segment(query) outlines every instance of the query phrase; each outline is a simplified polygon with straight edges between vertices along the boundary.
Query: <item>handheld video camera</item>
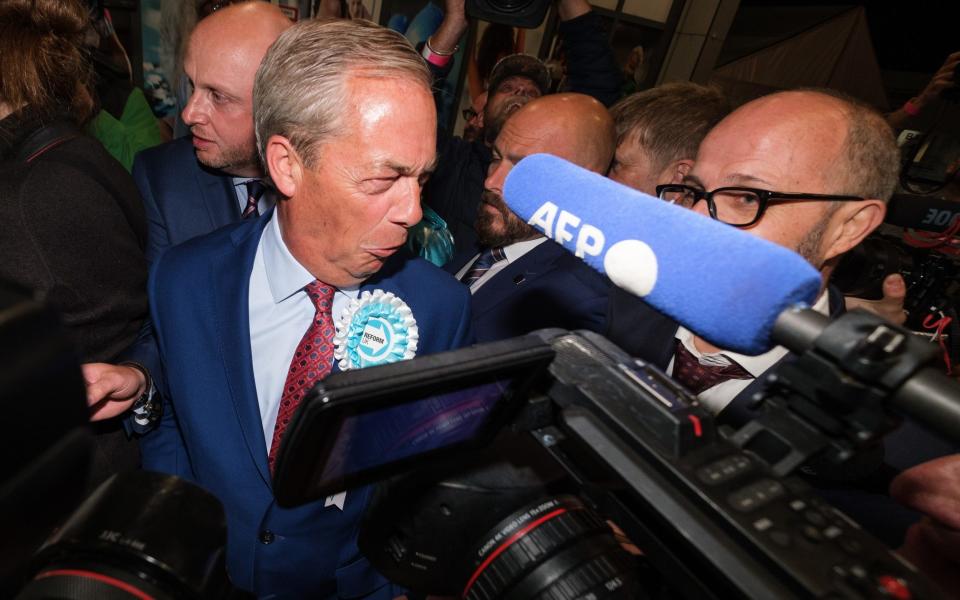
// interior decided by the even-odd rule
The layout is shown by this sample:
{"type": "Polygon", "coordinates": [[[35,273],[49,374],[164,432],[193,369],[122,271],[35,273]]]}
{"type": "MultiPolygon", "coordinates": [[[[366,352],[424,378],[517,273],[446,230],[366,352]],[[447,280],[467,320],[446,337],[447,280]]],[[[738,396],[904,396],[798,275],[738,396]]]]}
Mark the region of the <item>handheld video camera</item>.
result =
{"type": "Polygon", "coordinates": [[[47,599],[154,598],[158,600],[250,597],[230,584],[225,567],[226,521],[221,503],[208,492],[177,477],[140,471],[117,474],[92,491],[87,478],[94,451],[94,438],[89,428],[86,394],[77,357],[55,313],[25,293],[0,284],[0,400],[8,426],[2,439],[4,460],[0,478],[0,528],[5,534],[0,550],[0,597],[22,600],[47,599]]]}
{"type": "Polygon", "coordinates": [[[925,365],[931,354],[907,333],[858,311],[827,327],[823,316],[808,310],[781,317],[779,340],[801,353],[801,364],[777,372],[756,419],[737,432],[723,431],[690,394],[655,367],[631,358],[599,335],[548,329],[528,336],[329,377],[306,398],[289,428],[278,458],[275,489],[279,504],[295,505],[360,485],[378,485],[360,533],[360,548],[386,577],[416,592],[473,598],[638,598],[651,597],[726,598],[943,597],[933,585],[854,522],[818,497],[806,481],[789,474],[812,458],[840,464],[876,442],[896,424],[895,407],[960,438],[957,387],[925,365]],[[643,553],[627,552],[611,522],[643,553]]]}

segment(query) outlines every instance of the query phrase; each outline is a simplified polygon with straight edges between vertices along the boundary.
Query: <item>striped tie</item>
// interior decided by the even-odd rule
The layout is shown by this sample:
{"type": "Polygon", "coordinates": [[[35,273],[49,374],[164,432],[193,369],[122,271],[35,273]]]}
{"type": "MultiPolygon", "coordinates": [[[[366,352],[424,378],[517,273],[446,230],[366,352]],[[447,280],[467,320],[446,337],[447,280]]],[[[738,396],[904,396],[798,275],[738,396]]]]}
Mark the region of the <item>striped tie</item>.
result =
{"type": "Polygon", "coordinates": [[[487,248],[481,253],[461,279],[462,282],[469,287],[483,276],[495,263],[505,259],[506,257],[502,247],[487,248]]]}
{"type": "Polygon", "coordinates": [[[262,196],[266,188],[260,180],[253,179],[245,182],[248,196],[247,204],[242,212],[241,218],[244,219],[251,217],[255,218],[259,216],[258,203],[262,196]]]}

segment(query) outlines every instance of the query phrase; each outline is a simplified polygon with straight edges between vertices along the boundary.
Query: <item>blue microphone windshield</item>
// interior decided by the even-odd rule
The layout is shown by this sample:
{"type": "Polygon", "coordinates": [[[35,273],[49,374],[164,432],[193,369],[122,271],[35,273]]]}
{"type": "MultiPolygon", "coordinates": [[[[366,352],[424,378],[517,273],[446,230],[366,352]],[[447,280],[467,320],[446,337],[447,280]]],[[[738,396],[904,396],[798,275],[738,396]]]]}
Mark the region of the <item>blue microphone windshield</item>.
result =
{"type": "Polygon", "coordinates": [[[797,304],[811,305],[822,286],[820,274],[801,256],[774,243],[632,189],[556,157],[540,153],[522,159],[507,176],[502,193],[507,205],[520,217],[610,278],[613,283],[633,294],[717,346],[750,355],[761,354],[775,345],[771,338],[773,324],[782,311],[797,304]]]}

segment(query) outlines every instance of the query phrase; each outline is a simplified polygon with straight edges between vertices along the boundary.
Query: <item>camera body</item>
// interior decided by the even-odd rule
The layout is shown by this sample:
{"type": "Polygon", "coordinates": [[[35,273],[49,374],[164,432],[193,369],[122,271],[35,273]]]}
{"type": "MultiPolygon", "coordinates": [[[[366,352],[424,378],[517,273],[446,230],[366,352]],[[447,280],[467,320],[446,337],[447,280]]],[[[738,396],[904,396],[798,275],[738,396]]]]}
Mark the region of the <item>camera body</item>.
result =
{"type": "Polygon", "coordinates": [[[883,598],[893,587],[921,599],[942,597],[932,585],[851,520],[819,498],[805,481],[787,473],[813,455],[850,458],[849,444],[867,446],[893,424],[885,415],[871,421],[861,405],[835,417],[839,425],[870,422],[875,430],[834,440],[788,410],[769,411],[753,427],[725,433],[684,389],[654,367],[631,358],[603,338],[590,333],[547,330],[529,336],[332,376],[316,392],[316,413],[303,408],[296,419],[310,424],[280,450],[276,482],[278,499],[295,504],[339,489],[379,482],[359,539],[361,549],[384,576],[414,591],[474,598],[637,598],[665,589],[686,598],[805,598],[856,593],[883,598]],[[295,459],[309,439],[328,439],[331,448],[343,449],[353,438],[380,445],[363,460],[335,450],[309,467],[295,459]],[[510,383],[496,400],[470,393],[479,378],[500,383],[507,372],[510,383]],[[613,522],[644,552],[641,559],[618,550],[606,522],[613,522]],[[530,359],[538,351],[552,354],[546,366],[530,359]],[[556,522],[563,516],[578,519],[576,525],[556,522]]]}
{"type": "Polygon", "coordinates": [[[882,298],[882,282],[887,275],[898,273],[903,276],[908,291],[903,305],[909,314],[908,325],[919,330],[926,315],[939,310],[955,310],[960,298],[960,263],[957,259],[935,251],[909,246],[893,235],[874,234],[844,256],[830,281],[846,295],[873,300],[882,298]]]}
{"type": "Polygon", "coordinates": [[[844,295],[878,301],[883,297],[882,285],[886,276],[899,272],[907,286],[903,304],[906,314],[905,325],[912,330],[926,333],[940,343],[945,359],[955,365],[960,359],[960,320],[957,315],[960,304],[960,256],[957,233],[960,228],[960,205],[950,201],[924,196],[897,194],[890,201],[884,226],[842,257],[830,280],[844,295]]]}
{"type": "Polygon", "coordinates": [[[89,598],[150,597],[158,600],[190,598],[251,598],[230,584],[225,568],[226,520],[221,503],[202,488],[173,476],[141,471],[115,474],[95,490],[90,490],[88,475],[94,451],[94,437],[90,430],[85,388],[76,354],[55,313],[25,292],[0,284],[0,399],[9,428],[3,438],[5,460],[0,480],[0,523],[5,534],[0,563],[0,596],[25,600],[55,598],[84,600],[89,598]]]}
{"type": "Polygon", "coordinates": [[[525,28],[537,28],[542,23],[551,4],[549,0],[466,0],[466,11],[469,16],[495,23],[525,28]]]}

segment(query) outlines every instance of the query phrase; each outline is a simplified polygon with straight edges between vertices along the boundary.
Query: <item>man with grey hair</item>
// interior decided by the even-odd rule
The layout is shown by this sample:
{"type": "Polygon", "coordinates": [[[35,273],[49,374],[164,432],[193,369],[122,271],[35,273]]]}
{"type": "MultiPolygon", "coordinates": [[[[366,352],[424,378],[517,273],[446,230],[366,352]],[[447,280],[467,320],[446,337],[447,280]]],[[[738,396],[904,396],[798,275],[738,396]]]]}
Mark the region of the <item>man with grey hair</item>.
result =
{"type": "Polygon", "coordinates": [[[292,509],[277,506],[271,485],[282,435],[305,394],[334,369],[354,369],[456,348],[471,341],[468,291],[431,264],[396,254],[406,241],[407,229],[421,219],[420,190],[435,162],[436,119],[428,72],[420,56],[399,34],[365,21],[321,20],[303,21],[285,32],[269,50],[257,74],[254,95],[257,146],[280,197],[275,208],[254,220],[246,220],[171,249],[155,260],[149,288],[153,320],[165,369],[165,412],[160,426],[144,438],[144,467],[189,478],[215,494],[224,505],[228,526],[227,566],[234,583],[260,597],[323,598],[390,598],[395,591],[359,554],[356,544],[357,525],[371,490],[361,487],[292,509]]]}

